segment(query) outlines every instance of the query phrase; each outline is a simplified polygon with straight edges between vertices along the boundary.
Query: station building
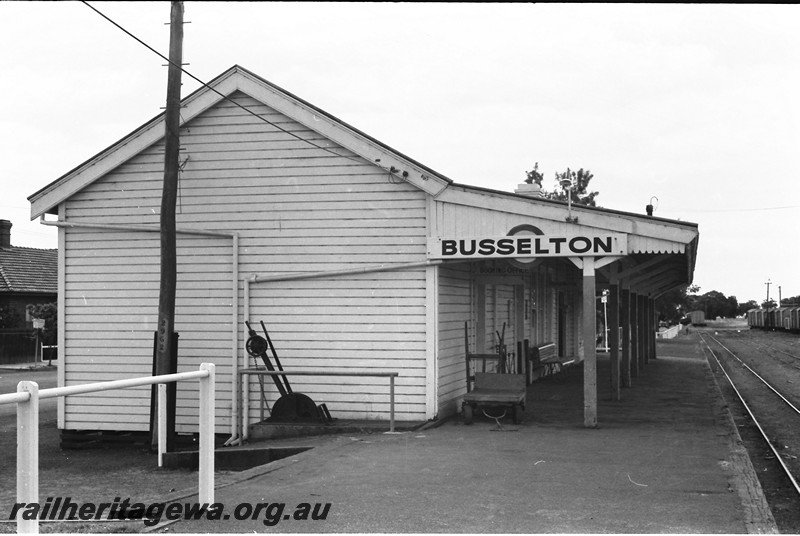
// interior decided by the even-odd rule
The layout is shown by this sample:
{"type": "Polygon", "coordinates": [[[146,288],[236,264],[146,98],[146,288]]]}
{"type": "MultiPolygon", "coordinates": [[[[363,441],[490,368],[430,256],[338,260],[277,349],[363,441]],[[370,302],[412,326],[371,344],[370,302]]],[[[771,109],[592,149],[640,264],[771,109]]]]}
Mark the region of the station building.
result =
{"type": "MultiPolygon", "coordinates": [[[[699,233],[696,224],[548,200],[529,192],[511,193],[459,184],[237,65],[182,101],[181,166],[177,207],[178,251],[176,330],[179,334],[179,371],[195,370],[204,361],[217,365],[217,432],[236,434],[243,413],[238,372],[255,364],[245,351],[245,319],[257,326],[263,321],[286,369],[309,371],[396,372],[396,419],[417,423],[454,414],[466,390],[465,353],[496,353],[499,338],[512,354],[513,369],[533,377],[527,358],[515,350],[525,340],[531,348],[552,342],[557,358],[584,367],[584,425],[597,425],[597,297],[607,290],[611,344],[614,395],[654,353],[656,324],[653,302],[661,293],[692,282],[699,233]]],[[[59,386],[151,375],[159,290],[159,221],[164,159],[164,120],[163,113],[31,196],[32,216],[58,228],[59,386]]],[[[144,388],[60,398],[57,423],[62,430],[148,430],[150,391],[144,388]]],[[[388,420],[386,378],[311,375],[290,378],[295,389],[326,405],[334,418],[388,420]]],[[[197,385],[188,381],[178,385],[178,432],[197,431],[197,385]]],[[[249,377],[249,404],[257,405],[261,396],[257,378],[249,377]]],[[[266,397],[271,405],[279,393],[266,381],[266,397]]],[[[248,425],[260,418],[252,411],[248,425]]]]}

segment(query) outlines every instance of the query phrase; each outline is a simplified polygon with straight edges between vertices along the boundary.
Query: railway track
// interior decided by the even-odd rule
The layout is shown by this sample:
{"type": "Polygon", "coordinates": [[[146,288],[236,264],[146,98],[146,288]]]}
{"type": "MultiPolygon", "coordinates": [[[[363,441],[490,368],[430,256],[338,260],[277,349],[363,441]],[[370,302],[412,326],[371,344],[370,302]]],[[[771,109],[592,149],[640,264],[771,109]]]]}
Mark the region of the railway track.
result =
{"type": "MultiPolygon", "coordinates": [[[[795,336],[782,333],[750,331],[745,331],[741,333],[737,332],[735,337],[730,341],[740,345],[744,345],[753,350],[760,353],[764,353],[782,362],[800,370],[800,346],[797,344],[800,339],[795,336]],[[778,346],[782,344],[791,351],[788,351],[778,346]],[[790,358],[784,361],[783,356],[790,358]],[[789,341],[796,343],[793,345],[789,344],[789,341]]],[[[726,332],[730,335],[733,332],[726,332]]]]}
{"type": "Polygon", "coordinates": [[[792,349],[788,352],[775,348],[769,343],[731,332],[726,333],[700,332],[700,339],[709,356],[709,363],[716,372],[725,378],[720,385],[749,454],[777,523],[782,532],[800,532],[800,425],[800,372],[792,359],[788,361],[778,356],[784,354],[793,358],[792,349]]]}

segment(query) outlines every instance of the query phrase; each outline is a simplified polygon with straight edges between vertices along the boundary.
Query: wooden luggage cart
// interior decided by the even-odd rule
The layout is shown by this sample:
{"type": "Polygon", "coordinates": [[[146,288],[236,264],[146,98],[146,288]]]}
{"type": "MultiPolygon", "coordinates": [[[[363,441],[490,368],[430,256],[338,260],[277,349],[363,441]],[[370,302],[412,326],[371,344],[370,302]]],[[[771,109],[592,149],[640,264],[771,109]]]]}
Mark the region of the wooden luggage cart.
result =
{"type": "Polygon", "coordinates": [[[505,408],[504,413],[499,416],[486,415],[498,420],[504,417],[510,408],[514,425],[522,422],[524,413],[526,393],[526,380],[524,374],[504,374],[475,372],[474,389],[464,395],[463,404],[464,424],[472,424],[475,412],[479,409],[484,408],[505,408]]]}
{"type": "Polygon", "coordinates": [[[505,353],[501,335],[497,354],[474,354],[469,352],[468,324],[465,322],[465,345],[467,392],[464,396],[462,406],[465,424],[472,424],[475,412],[482,409],[486,415],[498,421],[505,416],[510,408],[513,421],[516,425],[522,422],[525,407],[526,389],[526,374],[486,373],[486,360],[498,360],[498,370],[504,370],[505,353]],[[471,366],[473,360],[479,360],[483,362],[483,372],[476,372],[472,375],[471,366]],[[485,408],[505,408],[501,416],[493,416],[485,413],[485,408]]]}

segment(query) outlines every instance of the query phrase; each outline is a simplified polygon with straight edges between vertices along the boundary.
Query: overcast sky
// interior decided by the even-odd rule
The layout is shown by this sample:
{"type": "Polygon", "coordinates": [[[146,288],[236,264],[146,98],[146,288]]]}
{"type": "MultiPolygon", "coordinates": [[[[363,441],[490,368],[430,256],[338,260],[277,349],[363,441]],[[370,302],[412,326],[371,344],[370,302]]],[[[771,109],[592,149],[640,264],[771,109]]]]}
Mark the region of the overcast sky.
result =
{"type": "MultiPolygon", "coordinates": [[[[653,199],[657,216],[699,223],[700,239],[695,285],[746,301],[766,299],[766,281],[771,280],[770,297],[800,295],[800,183],[795,175],[800,143],[800,5],[393,4],[185,2],[184,55],[188,72],[208,81],[237,63],[457,182],[512,192],[537,161],[550,190],[556,170],[590,168],[599,206],[638,213],[653,199]]],[[[27,197],[160,113],[167,95],[165,62],[81,2],[0,2],[0,116],[2,140],[0,218],[13,221],[12,244],[53,249],[57,244],[55,230],[31,221],[27,197]]],[[[170,3],[90,2],[94,7],[167,56],[170,3]]],[[[184,75],[184,97],[199,85],[184,75]]]]}

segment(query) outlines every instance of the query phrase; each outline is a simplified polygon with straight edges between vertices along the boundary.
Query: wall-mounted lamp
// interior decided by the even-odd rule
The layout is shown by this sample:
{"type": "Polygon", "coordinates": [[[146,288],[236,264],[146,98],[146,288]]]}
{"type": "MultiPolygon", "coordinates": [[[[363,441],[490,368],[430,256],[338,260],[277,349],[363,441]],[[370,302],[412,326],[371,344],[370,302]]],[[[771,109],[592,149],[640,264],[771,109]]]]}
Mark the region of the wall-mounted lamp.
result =
{"type": "MultiPolygon", "coordinates": [[[[565,190],[567,198],[568,204],[568,215],[566,219],[567,222],[573,223],[578,221],[577,217],[573,217],[571,213],[571,204],[572,191],[574,187],[572,180],[569,178],[564,178],[559,181],[560,186],[565,190]]],[[[567,176],[569,176],[569,169],[567,172],[567,176]]]]}
{"type": "Polygon", "coordinates": [[[654,196],[650,198],[650,202],[646,207],[646,212],[648,216],[653,216],[653,211],[654,213],[655,208],[653,204],[653,200],[655,199],[657,205],[658,201],[658,198],[654,196]]]}

